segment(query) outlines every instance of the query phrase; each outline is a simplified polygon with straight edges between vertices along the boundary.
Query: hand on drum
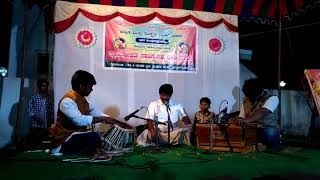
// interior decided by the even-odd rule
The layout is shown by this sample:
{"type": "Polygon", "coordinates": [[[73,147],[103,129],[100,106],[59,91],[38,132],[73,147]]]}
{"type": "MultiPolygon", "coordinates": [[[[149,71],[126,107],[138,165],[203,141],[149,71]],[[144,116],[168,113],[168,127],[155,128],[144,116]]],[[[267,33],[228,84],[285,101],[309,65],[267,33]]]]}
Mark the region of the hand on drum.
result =
{"type": "Polygon", "coordinates": [[[117,123],[115,124],[117,124],[121,127],[125,129],[130,129],[134,128],[130,125],[123,122],[117,121],[117,123]]]}
{"type": "Polygon", "coordinates": [[[117,124],[121,127],[127,129],[131,129],[133,128],[129,125],[123,122],[117,120],[111,117],[103,116],[99,116],[101,117],[94,117],[93,120],[93,124],[95,123],[99,123],[99,122],[103,123],[112,124],[117,124]]]}

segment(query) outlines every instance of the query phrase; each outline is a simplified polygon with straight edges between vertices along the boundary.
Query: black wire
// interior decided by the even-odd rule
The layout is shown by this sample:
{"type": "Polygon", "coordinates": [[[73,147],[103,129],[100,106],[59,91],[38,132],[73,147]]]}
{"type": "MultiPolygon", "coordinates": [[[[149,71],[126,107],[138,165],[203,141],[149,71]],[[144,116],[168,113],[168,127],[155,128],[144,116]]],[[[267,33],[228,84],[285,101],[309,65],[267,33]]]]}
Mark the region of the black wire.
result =
{"type": "MultiPolygon", "coordinates": [[[[239,35],[240,38],[244,38],[249,36],[253,36],[263,34],[275,32],[276,32],[280,31],[278,29],[274,29],[272,30],[264,31],[251,33],[239,35]]],[[[312,23],[299,25],[293,26],[282,28],[282,30],[288,30],[300,28],[311,26],[320,24],[320,22],[314,22],[312,23]]]]}
{"type": "MultiPolygon", "coordinates": [[[[153,168],[162,165],[187,164],[183,161],[165,162],[160,162],[160,159],[146,155],[144,155],[142,151],[137,153],[131,154],[125,154],[121,156],[114,158],[112,163],[110,162],[81,162],[63,161],[59,158],[47,159],[43,159],[25,158],[21,159],[11,158],[7,158],[1,161],[9,161],[13,160],[19,162],[50,162],[68,164],[83,164],[88,165],[88,164],[92,165],[107,166],[120,166],[139,170],[140,169],[153,168]],[[130,165],[127,158],[132,156],[134,155],[141,155],[145,162],[143,164],[139,165],[130,165]]],[[[207,158],[197,157],[197,152],[193,149],[194,152],[188,153],[183,153],[179,156],[181,157],[191,159],[198,160],[200,161],[196,161],[186,162],[189,164],[207,163],[212,161],[214,161],[207,158]]]]}

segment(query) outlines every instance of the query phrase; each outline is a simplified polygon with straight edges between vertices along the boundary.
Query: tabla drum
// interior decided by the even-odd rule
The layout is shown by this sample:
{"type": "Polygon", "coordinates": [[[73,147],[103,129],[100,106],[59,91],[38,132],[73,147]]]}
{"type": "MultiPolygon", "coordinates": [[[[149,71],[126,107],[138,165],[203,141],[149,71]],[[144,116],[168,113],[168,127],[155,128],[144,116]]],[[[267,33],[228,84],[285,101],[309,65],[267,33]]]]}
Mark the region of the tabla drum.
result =
{"type": "Polygon", "coordinates": [[[129,152],[133,150],[133,148],[135,140],[135,131],[132,129],[126,129],[121,127],[117,125],[112,125],[102,136],[102,147],[106,153],[108,153],[111,155],[120,155],[124,153],[122,152],[129,152]]]}

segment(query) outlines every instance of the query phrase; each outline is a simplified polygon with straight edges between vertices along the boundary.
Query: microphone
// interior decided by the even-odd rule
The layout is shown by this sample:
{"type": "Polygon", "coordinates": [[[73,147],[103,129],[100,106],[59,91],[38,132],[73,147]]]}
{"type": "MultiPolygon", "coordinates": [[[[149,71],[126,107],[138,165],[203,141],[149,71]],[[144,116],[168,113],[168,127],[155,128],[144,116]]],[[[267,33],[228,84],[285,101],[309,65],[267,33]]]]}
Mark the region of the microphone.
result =
{"type": "Polygon", "coordinates": [[[171,110],[169,104],[168,100],[165,104],[168,110],[171,110]]]}
{"type": "Polygon", "coordinates": [[[226,114],[227,112],[227,107],[225,107],[221,112],[222,114],[226,114]]]}
{"type": "Polygon", "coordinates": [[[128,115],[123,118],[127,121],[131,118],[135,116],[135,114],[141,110],[142,108],[143,110],[143,106],[141,107],[128,115]]]}
{"type": "Polygon", "coordinates": [[[169,129],[170,127],[173,131],[173,126],[171,120],[169,111],[171,111],[168,100],[165,104],[167,109],[168,119],[168,123],[169,129]]]}
{"type": "Polygon", "coordinates": [[[228,104],[228,101],[226,100],[222,100],[219,106],[219,110],[218,117],[221,121],[222,117],[223,117],[225,121],[226,117],[228,104]],[[226,106],[221,112],[220,109],[221,111],[221,106],[223,102],[226,102],[226,106]]]}
{"type": "Polygon", "coordinates": [[[222,111],[220,111],[221,110],[221,106],[223,102],[226,102],[226,106],[227,105],[225,109],[223,111],[226,110],[224,111],[226,112],[227,111],[228,101],[226,100],[222,100],[219,106],[219,113],[219,115],[222,111]]]}
{"type": "Polygon", "coordinates": [[[222,120],[226,120],[227,118],[227,107],[226,107],[220,112],[218,117],[220,121],[222,120]]]}

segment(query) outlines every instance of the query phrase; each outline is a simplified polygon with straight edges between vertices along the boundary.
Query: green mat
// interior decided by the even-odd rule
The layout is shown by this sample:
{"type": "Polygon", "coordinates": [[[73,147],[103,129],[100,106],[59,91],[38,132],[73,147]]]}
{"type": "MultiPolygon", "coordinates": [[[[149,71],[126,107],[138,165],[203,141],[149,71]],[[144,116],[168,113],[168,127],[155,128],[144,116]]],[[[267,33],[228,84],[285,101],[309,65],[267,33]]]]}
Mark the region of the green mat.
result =
{"type": "Polygon", "coordinates": [[[86,163],[79,163],[63,162],[62,160],[68,158],[79,158],[79,156],[64,156],[56,157],[44,152],[26,152],[10,157],[6,157],[2,158],[0,166],[1,172],[0,178],[3,179],[149,179],[154,180],[159,179],[163,179],[167,180],[172,179],[255,179],[263,178],[270,179],[291,179],[291,177],[300,178],[311,177],[316,179],[320,179],[319,163],[320,163],[320,151],[315,149],[288,147],[279,152],[269,153],[254,153],[246,154],[236,153],[202,154],[203,151],[197,148],[188,146],[162,148],[163,153],[156,154],[152,153],[153,148],[135,148],[134,152],[117,157],[113,157],[111,161],[106,162],[86,163]]]}

